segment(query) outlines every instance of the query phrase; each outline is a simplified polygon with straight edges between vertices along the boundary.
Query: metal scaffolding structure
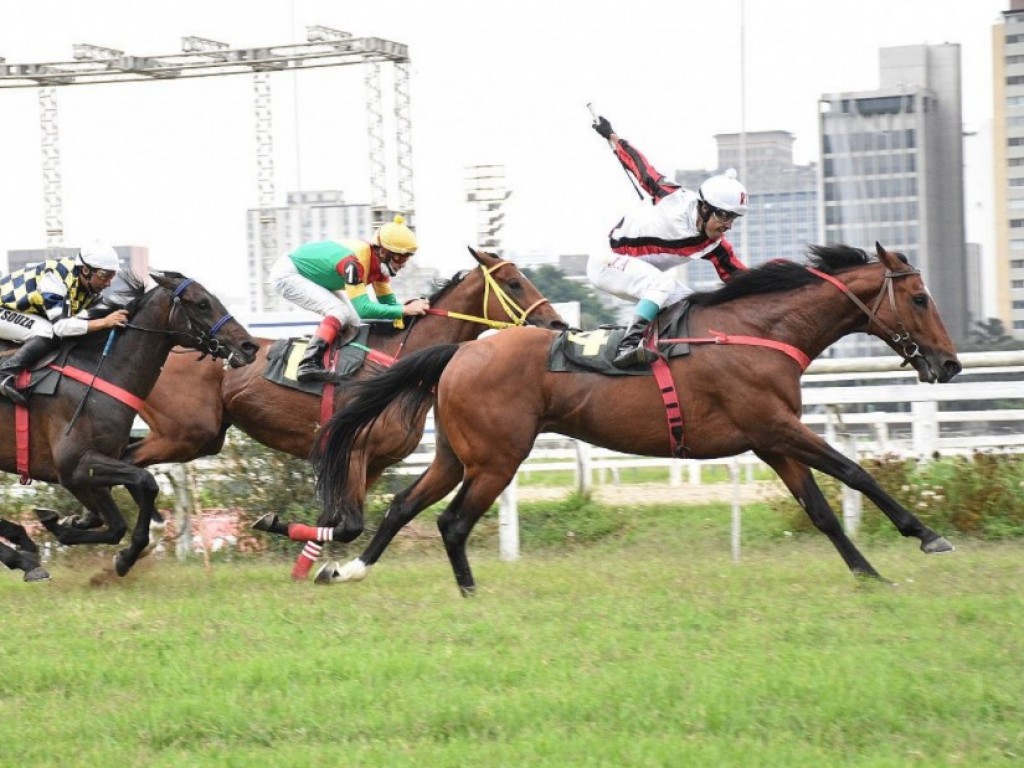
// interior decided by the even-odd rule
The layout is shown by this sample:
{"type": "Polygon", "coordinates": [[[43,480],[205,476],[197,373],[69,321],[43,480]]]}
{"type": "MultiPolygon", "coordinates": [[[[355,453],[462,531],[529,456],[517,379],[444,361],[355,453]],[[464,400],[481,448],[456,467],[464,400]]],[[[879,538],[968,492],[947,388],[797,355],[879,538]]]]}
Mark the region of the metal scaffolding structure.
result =
{"type": "Polygon", "coordinates": [[[56,88],[77,85],[167,80],[245,74],[253,75],[260,224],[260,253],[257,265],[250,263],[251,279],[263,289],[270,263],[277,257],[271,87],[271,73],[348,65],[365,66],[366,106],[370,162],[371,209],[375,224],[390,220],[394,213],[402,213],[412,222],[414,214],[408,48],[403,44],[374,37],[355,37],[347,32],[319,25],[307,27],[307,43],[249,48],[232,48],[226,43],[193,36],[182,38],[181,53],[151,56],[126,55],[123,51],[89,44],[74,44],[71,61],[22,64],[8,63],[0,57],[0,88],[38,88],[41,116],[46,234],[47,248],[59,248],[63,243],[63,229],[59,129],[56,88]],[[396,209],[388,207],[386,145],[381,68],[386,63],[394,66],[393,101],[398,199],[396,209]]]}

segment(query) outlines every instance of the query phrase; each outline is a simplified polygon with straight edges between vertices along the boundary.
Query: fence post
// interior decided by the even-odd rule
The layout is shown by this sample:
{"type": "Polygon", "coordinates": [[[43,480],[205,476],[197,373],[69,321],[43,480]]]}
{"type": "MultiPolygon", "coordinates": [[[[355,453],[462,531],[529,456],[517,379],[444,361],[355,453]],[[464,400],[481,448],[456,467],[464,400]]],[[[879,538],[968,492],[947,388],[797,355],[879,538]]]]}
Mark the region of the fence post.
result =
{"type": "Polygon", "coordinates": [[[508,561],[516,561],[519,557],[519,529],[517,499],[518,476],[516,475],[502,493],[499,500],[499,555],[501,560],[508,561]]]}
{"type": "Polygon", "coordinates": [[[741,492],[739,459],[733,456],[728,467],[733,489],[733,495],[731,519],[731,553],[733,562],[740,562],[741,536],[741,492]]]}
{"type": "MultiPolygon", "coordinates": [[[[937,423],[938,405],[935,401],[916,401],[911,402],[912,424],[912,436],[913,450],[918,457],[928,461],[938,449],[938,427],[937,423]]],[[[927,386],[922,384],[918,386],[927,386]]]]}
{"type": "Polygon", "coordinates": [[[579,494],[584,496],[590,493],[592,480],[591,459],[591,448],[590,444],[578,439],[574,440],[576,452],[576,485],[579,494]]]}
{"type": "MultiPolygon", "coordinates": [[[[849,537],[855,537],[859,529],[862,511],[862,494],[844,484],[842,484],[842,505],[844,528],[849,537]]],[[[859,463],[859,457],[856,437],[849,433],[844,433],[845,451],[848,458],[859,463]]]]}

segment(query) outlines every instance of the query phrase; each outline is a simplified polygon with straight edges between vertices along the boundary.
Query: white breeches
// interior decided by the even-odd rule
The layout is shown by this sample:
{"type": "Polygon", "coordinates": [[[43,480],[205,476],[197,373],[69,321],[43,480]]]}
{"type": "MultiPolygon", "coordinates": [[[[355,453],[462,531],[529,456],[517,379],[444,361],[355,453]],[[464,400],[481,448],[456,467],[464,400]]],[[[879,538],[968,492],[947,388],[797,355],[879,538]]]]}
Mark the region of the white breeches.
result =
{"type": "Polygon", "coordinates": [[[653,302],[660,308],[680,300],[692,293],[691,289],[675,279],[669,274],[638,258],[621,255],[610,252],[590,256],[587,263],[587,277],[595,287],[623,299],[646,300],[653,302]]]}
{"type": "Polygon", "coordinates": [[[39,315],[24,313],[0,307],[0,338],[7,340],[21,343],[33,337],[53,338],[54,334],[52,325],[48,319],[39,315]]]}
{"type": "Polygon", "coordinates": [[[285,255],[276,260],[270,269],[269,278],[276,291],[286,299],[303,308],[325,316],[335,317],[344,326],[356,326],[360,324],[360,317],[346,294],[333,292],[317,284],[300,274],[289,257],[285,255]]]}

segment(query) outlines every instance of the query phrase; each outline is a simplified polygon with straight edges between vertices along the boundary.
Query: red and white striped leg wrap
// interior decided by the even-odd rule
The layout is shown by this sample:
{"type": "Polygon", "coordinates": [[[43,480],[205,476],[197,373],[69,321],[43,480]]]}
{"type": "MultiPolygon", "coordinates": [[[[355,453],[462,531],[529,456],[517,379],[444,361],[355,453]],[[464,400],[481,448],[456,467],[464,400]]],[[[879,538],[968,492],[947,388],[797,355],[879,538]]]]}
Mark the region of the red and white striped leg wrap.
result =
{"type": "Polygon", "coordinates": [[[294,565],[291,573],[292,578],[296,580],[305,580],[310,570],[322,551],[322,547],[316,543],[311,541],[306,543],[301,553],[298,557],[294,565]]]}
{"type": "Polygon", "coordinates": [[[333,528],[325,527],[316,527],[298,523],[288,524],[288,535],[291,540],[298,541],[309,541],[324,542],[333,540],[333,528]]]}

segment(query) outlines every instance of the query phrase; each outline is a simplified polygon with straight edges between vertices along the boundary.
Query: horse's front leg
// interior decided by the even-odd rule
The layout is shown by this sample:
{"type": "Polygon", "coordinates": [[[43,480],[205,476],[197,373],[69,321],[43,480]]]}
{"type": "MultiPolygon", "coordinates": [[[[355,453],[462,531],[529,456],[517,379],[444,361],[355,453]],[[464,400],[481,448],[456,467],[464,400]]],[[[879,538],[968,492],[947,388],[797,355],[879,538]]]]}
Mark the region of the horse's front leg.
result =
{"type": "Polygon", "coordinates": [[[830,475],[849,487],[865,495],[884,513],[903,536],[919,538],[921,550],[928,554],[943,553],[953,551],[954,547],[947,539],[925,525],[917,517],[888,494],[865,469],[835,449],[804,425],[798,422],[798,433],[792,437],[786,454],[821,472],[830,475]]]}
{"type": "Polygon", "coordinates": [[[756,451],[757,455],[775,471],[818,530],[825,534],[837,550],[850,570],[856,575],[868,576],[881,579],[880,575],[860,552],[845,532],[837,516],[828,503],[807,466],[789,457],[762,451],[756,451]]]}

